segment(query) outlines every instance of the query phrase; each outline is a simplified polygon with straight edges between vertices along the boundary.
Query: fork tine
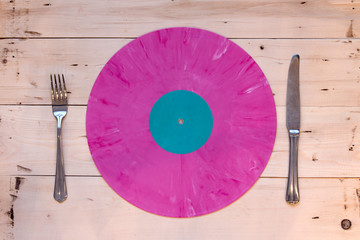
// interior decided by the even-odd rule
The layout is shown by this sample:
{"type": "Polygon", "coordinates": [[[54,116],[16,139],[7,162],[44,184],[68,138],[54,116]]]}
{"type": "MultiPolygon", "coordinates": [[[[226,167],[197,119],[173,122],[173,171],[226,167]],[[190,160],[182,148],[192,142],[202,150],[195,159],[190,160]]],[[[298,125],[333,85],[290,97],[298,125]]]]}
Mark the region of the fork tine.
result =
{"type": "Polygon", "coordinates": [[[65,81],[64,76],[64,74],[62,74],[63,85],[64,91],[64,95],[66,101],[67,99],[67,93],[65,81]]]}
{"type": "Polygon", "coordinates": [[[56,74],[54,74],[55,89],[55,100],[58,101],[59,101],[59,92],[57,83],[56,74]]]}
{"type": "Polygon", "coordinates": [[[63,99],[63,91],[61,81],[60,74],[58,74],[58,78],[57,78],[59,86],[59,91],[60,99],[58,100],[62,101],[63,99]]]}
{"type": "Polygon", "coordinates": [[[52,101],[56,100],[54,98],[54,92],[53,79],[51,74],[50,75],[51,90],[51,97],[52,101]]]}

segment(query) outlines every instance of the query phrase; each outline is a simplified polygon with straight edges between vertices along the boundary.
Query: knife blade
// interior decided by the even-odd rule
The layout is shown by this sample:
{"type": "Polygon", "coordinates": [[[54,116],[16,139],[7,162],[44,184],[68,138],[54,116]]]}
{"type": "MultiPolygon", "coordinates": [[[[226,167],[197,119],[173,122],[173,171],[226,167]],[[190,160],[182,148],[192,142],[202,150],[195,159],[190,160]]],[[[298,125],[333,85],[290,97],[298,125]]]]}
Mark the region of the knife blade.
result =
{"type": "Polygon", "coordinates": [[[286,126],[288,130],[289,134],[289,167],[287,187],[286,194],[286,201],[290,204],[297,204],[300,200],[299,188],[298,175],[298,141],[300,133],[300,102],[299,79],[299,75],[300,55],[294,55],[291,60],[289,68],[288,77],[287,87],[286,108],[286,126]]]}

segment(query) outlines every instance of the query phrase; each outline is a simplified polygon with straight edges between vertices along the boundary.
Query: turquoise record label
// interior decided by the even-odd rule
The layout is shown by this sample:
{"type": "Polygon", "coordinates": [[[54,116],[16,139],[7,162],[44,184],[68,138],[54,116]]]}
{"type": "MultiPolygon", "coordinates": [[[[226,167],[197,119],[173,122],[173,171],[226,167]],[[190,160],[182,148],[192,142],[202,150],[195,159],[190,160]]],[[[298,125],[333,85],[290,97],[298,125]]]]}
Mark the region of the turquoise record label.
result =
{"type": "Polygon", "coordinates": [[[213,126],[213,118],[211,110],[209,106],[204,99],[194,92],[183,90],[176,90],[163,95],[154,105],[150,113],[149,122],[150,131],[157,144],[165,150],[177,154],[186,154],[195,151],[204,145],[209,138],[211,134],[213,126]]]}

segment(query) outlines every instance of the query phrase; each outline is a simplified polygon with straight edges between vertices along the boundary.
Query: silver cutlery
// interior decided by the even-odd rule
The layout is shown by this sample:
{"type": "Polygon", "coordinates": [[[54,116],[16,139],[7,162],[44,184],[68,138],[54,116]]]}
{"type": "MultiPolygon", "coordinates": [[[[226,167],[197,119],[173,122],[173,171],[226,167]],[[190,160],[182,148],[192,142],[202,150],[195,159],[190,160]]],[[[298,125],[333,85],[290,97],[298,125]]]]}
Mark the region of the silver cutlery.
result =
{"type": "Polygon", "coordinates": [[[300,59],[299,55],[293,55],[289,68],[287,88],[286,111],[286,126],[288,130],[289,134],[289,167],[287,187],[286,194],[286,201],[290,204],[297,204],[300,200],[299,188],[298,175],[298,141],[300,133],[300,102],[299,79],[299,69],[300,59]]]}
{"type": "Polygon", "coordinates": [[[68,108],[67,104],[68,100],[65,82],[64,75],[56,74],[50,75],[51,88],[52,108],[53,114],[57,120],[57,145],[56,166],[56,170],[54,192],[54,197],[56,201],[61,202],[65,201],[67,198],[67,190],[65,178],[64,163],[63,153],[62,148],[62,140],[61,133],[62,119],[66,116],[68,108]]]}

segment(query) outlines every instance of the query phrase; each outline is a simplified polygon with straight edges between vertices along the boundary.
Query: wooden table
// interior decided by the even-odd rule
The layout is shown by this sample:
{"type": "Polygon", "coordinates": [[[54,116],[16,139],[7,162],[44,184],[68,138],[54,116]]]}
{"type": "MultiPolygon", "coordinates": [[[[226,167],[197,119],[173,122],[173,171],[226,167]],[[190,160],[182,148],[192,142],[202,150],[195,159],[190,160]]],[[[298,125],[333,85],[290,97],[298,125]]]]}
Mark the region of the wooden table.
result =
{"type": "Polygon", "coordinates": [[[360,0],[299,1],[285,0],[280,1],[260,0],[247,1],[175,0],[61,0],[0,0],[0,232],[0,239],[88,239],[207,239],[358,239],[360,235],[360,42],[360,0]],[[215,213],[190,219],[176,219],[157,216],[138,209],[123,200],[106,184],[95,167],[88,149],[85,131],[85,112],[90,90],[98,74],[106,62],[117,50],[136,37],[156,29],[174,26],[192,26],[211,30],[232,39],[253,57],[265,73],[273,91],[277,107],[278,131],[274,150],[267,168],[253,188],[233,204],[215,213]],[[301,202],[296,206],[290,206],[284,201],[288,162],[288,138],[285,126],[285,103],[287,72],[290,59],[295,52],[301,55],[301,100],[302,122],[299,159],[301,202]],[[64,149],[69,198],[61,205],[53,199],[56,143],[56,123],[51,110],[49,73],[63,72],[67,75],[70,105],[63,127],[64,149]],[[341,227],[342,219],[349,219],[353,225],[348,231],[341,227]]]}

